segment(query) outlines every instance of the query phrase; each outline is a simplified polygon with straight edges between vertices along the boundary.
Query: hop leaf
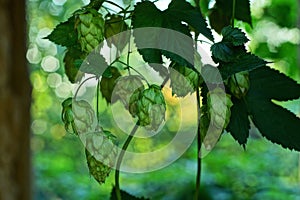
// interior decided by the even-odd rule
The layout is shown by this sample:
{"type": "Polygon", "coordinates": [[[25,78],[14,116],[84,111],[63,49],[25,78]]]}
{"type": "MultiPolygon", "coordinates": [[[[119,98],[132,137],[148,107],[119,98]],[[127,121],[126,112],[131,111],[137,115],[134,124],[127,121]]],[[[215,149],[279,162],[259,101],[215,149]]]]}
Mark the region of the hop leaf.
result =
{"type": "Polygon", "coordinates": [[[157,130],[160,125],[164,119],[165,117],[166,107],[164,97],[159,86],[155,85],[150,85],[149,88],[142,91],[136,90],[130,98],[130,105],[129,103],[130,113],[131,113],[133,117],[138,117],[139,121],[139,125],[144,126],[148,129],[151,130],[157,130]]]}
{"type": "Polygon", "coordinates": [[[112,93],[116,84],[116,81],[121,75],[117,68],[113,67],[108,67],[104,72],[100,82],[100,90],[103,96],[107,102],[108,103],[114,103],[116,99],[112,99],[112,93]]]}
{"type": "Polygon", "coordinates": [[[250,85],[249,77],[249,73],[247,72],[240,72],[230,77],[228,81],[228,85],[231,93],[233,95],[237,98],[240,99],[246,95],[249,89],[250,85]]]}
{"type": "Polygon", "coordinates": [[[82,78],[83,74],[79,71],[80,66],[85,57],[85,53],[81,52],[82,51],[78,49],[73,47],[72,48],[68,48],[63,60],[65,64],[64,66],[65,68],[65,72],[68,78],[71,83],[74,83],[82,78]]]}
{"type": "Polygon", "coordinates": [[[188,93],[192,93],[195,91],[199,84],[199,76],[197,72],[193,69],[189,68],[185,66],[180,66],[179,64],[175,63],[171,63],[170,70],[170,78],[171,82],[172,94],[175,95],[175,94],[179,97],[183,97],[187,95],[188,93]]]}
{"type": "Polygon", "coordinates": [[[231,113],[230,109],[233,104],[231,100],[231,99],[230,95],[226,94],[221,88],[218,87],[213,90],[209,92],[207,96],[208,100],[207,102],[208,104],[209,114],[211,121],[212,119],[211,123],[217,128],[221,129],[225,129],[230,121],[230,117],[231,113]]]}
{"type": "Polygon", "coordinates": [[[144,86],[140,77],[141,76],[135,75],[130,75],[132,76],[127,76],[118,78],[116,85],[114,89],[114,93],[116,96],[117,100],[121,100],[121,101],[124,105],[126,109],[129,109],[129,104],[131,95],[137,90],[140,92],[144,90],[144,86]]]}
{"type": "Polygon", "coordinates": [[[111,15],[110,18],[105,21],[105,29],[104,34],[109,46],[111,46],[111,44],[114,44],[120,50],[124,48],[129,39],[130,34],[124,34],[118,35],[118,37],[114,36],[128,29],[128,26],[125,22],[122,16],[116,15],[111,15]]]}
{"type": "Polygon", "coordinates": [[[77,29],[78,35],[78,39],[81,46],[82,51],[84,51],[88,53],[95,49],[104,39],[104,20],[101,14],[97,12],[97,10],[90,8],[88,9],[80,10],[75,13],[75,28],[77,29]]]}

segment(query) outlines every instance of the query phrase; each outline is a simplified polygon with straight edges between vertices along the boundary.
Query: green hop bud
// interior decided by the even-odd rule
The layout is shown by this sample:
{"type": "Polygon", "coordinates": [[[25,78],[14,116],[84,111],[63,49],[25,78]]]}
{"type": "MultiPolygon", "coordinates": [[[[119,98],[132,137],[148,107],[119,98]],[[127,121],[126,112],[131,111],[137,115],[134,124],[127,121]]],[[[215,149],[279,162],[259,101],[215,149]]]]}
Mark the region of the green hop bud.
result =
{"type": "Polygon", "coordinates": [[[114,67],[108,67],[103,74],[100,83],[100,90],[107,103],[113,103],[118,99],[112,99],[112,95],[114,88],[116,84],[116,81],[121,75],[118,69],[114,67]]]}
{"type": "Polygon", "coordinates": [[[96,125],[95,114],[92,107],[91,107],[89,103],[83,100],[78,101],[74,101],[73,98],[67,98],[62,104],[63,109],[62,110],[62,120],[65,125],[65,128],[67,132],[76,134],[77,135],[83,133],[89,132],[89,131],[93,130],[96,125]]]}
{"type": "Polygon", "coordinates": [[[155,85],[151,85],[150,87],[142,91],[138,90],[136,90],[130,98],[129,109],[133,117],[138,117],[140,126],[145,126],[145,127],[150,130],[157,130],[164,119],[165,117],[166,107],[164,97],[159,86],[155,85]]]}
{"type": "Polygon", "coordinates": [[[108,177],[111,171],[111,167],[108,166],[99,161],[93,156],[90,154],[88,150],[85,150],[86,158],[88,166],[89,171],[90,173],[95,179],[99,184],[101,184],[105,183],[106,178],[108,177]]]}
{"type": "Polygon", "coordinates": [[[72,109],[72,98],[67,98],[69,99],[64,100],[62,104],[63,109],[62,110],[61,117],[63,122],[65,126],[65,130],[69,133],[72,133],[77,134],[76,128],[74,122],[74,115],[72,109]]]}
{"type": "Polygon", "coordinates": [[[232,95],[233,95],[237,98],[240,99],[246,95],[248,91],[250,86],[249,73],[247,72],[239,72],[241,73],[237,73],[229,78],[228,83],[229,88],[232,95]]]}
{"type": "Polygon", "coordinates": [[[179,97],[183,97],[187,95],[188,93],[192,93],[195,91],[199,84],[199,76],[197,72],[193,69],[189,68],[185,66],[180,66],[179,64],[175,63],[171,63],[170,68],[170,78],[171,82],[172,94],[175,95],[175,94],[179,97]]]}
{"type": "Polygon", "coordinates": [[[127,76],[118,78],[116,85],[114,89],[114,94],[116,95],[116,99],[120,99],[121,101],[124,105],[126,109],[129,109],[129,103],[131,95],[136,91],[134,90],[139,90],[140,92],[144,90],[144,86],[140,77],[141,76],[135,75],[129,75],[131,76],[127,76]]]}
{"type": "Polygon", "coordinates": [[[88,9],[84,9],[79,11],[75,13],[75,28],[77,29],[79,42],[81,46],[82,51],[89,53],[97,47],[104,39],[104,20],[101,14],[97,12],[97,10],[90,8],[88,9]]]}
{"type": "Polygon", "coordinates": [[[100,184],[104,183],[109,174],[111,170],[111,167],[115,165],[117,158],[117,152],[116,137],[109,132],[110,131],[102,130],[99,132],[92,132],[81,136],[81,141],[85,144],[86,148],[86,157],[88,166],[90,173],[98,182],[100,184]]]}
{"type": "Polygon", "coordinates": [[[221,88],[215,88],[215,89],[211,91],[207,94],[208,102],[207,100],[208,106],[209,114],[211,122],[215,128],[222,129],[222,130],[226,128],[230,120],[230,117],[231,113],[230,108],[232,107],[233,103],[232,103],[230,95],[226,94],[221,88]]]}
{"type": "Polygon", "coordinates": [[[127,43],[129,39],[130,34],[122,34],[117,37],[113,37],[113,36],[122,32],[128,30],[128,26],[125,22],[122,16],[116,15],[110,15],[110,16],[105,22],[105,29],[104,34],[106,39],[108,39],[107,42],[110,47],[112,43],[113,44],[119,49],[123,49],[127,43]]]}

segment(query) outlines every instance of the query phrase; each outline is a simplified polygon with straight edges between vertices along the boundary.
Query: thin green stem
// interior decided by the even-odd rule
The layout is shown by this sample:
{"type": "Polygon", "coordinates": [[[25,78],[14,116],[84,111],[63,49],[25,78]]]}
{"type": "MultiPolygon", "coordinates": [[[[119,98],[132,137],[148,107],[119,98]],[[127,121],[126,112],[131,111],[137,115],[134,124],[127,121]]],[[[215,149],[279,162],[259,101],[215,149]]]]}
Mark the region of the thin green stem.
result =
{"type": "Polygon", "coordinates": [[[208,45],[213,45],[213,43],[203,40],[195,40],[202,43],[210,44],[208,45]]]}
{"type": "Polygon", "coordinates": [[[125,9],[117,4],[111,1],[106,0],[105,3],[108,3],[117,7],[123,11],[125,11],[125,9]]]}
{"type": "Polygon", "coordinates": [[[232,27],[234,27],[234,23],[235,13],[236,4],[236,0],[233,0],[233,4],[232,11],[231,23],[232,27]]]}
{"type": "Polygon", "coordinates": [[[119,179],[120,173],[120,167],[124,156],[126,151],[138,128],[138,127],[137,123],[133,128],[130,134],[127,138],[123,146],[122,145],[122,150],[119,155],[118,158],[116,166],[115,179],[115,184],[117,200],[122,200],[120,189],[119,179]]]}
{"type": "Polygon", "coordinates": [[[98,79],[96,97],[96,108],[97,118],[98,126],[100,123],[100,118],[99,107],[99,103],[100,89],[100,80],[98,79]]]}
{"type": "Polygon", "coordinates": [[[148,84],[146,85],[150,85],[146,78],[137,70],[126,63],[122,61],[118,60],[116,61],[126,66],[125,70],[126,69],[128,69],[129,68],[136,72],[137,74],[141,76],[141,78],[148,84]]]}
{"type": "Polygon", "coordinates": [[[83,81],[82,82],[78,87],[74,95],[74,98],[75,100],[77,96],[80,88],[84,85],[83,84],[89,80],[94,79],[92,78],[96,78],[96,76],[91,76],[93,77],[90,77],[86,79],[83,81]]]}
{"type": "Polygon", "coordinates": [[[200,117],[201,113],[200,104],[200,95],[199,88],[196,89],[197,107],[197,120],[198,118],[197,127],[197,151],[197,170],[196,183],[195,200],[198,200],[199,198],[199,193],[201,181],[201,170],[202,166],[201,159],[201,148],[202,142],[201,138],[200,125],[200,117]]]}

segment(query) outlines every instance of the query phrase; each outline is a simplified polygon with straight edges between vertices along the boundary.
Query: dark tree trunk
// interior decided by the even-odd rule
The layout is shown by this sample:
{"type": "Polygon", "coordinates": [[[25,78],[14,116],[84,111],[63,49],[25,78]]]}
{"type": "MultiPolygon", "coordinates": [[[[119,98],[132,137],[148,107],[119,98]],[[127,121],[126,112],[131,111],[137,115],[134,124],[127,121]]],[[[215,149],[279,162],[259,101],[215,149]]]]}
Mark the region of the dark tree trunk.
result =
{"type": "Polygon", "coordinates": [[[25,0],[0,0],[0,25],[1,29],[0,40],[0,200],[30,200],[30,150],[29,146],[30,136],[30,102],[31,90],[25,56],[26,48],[26,44],[25,40],[26,36],[25,9],[25,0]]]}

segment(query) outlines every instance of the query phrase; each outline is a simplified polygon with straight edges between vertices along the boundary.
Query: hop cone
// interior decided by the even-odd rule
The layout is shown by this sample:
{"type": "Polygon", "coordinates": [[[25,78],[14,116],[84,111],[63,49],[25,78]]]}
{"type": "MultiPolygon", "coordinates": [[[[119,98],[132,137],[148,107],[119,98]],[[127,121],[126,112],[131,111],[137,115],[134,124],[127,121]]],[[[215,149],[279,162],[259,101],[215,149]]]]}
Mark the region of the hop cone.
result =
{"type": "Polygon", "coordinates": [[[78,34],[78,38],[81,46],[82,51],[84,51],[88,53],[90,52],[98,46],[104,39],[104,20],[101,14],[97,12],[97,10],[90,8],[88,9],[81,10],[76,13],[76,17],[75,26],[77,30],[78,34]]]}
{"type": "Polygon", "coordinates": [[[65,128],[67,132],[73,133],[77,134],[86,133],[92,130],[93,130],[96,125],[95,114],[93,109],[88,102],[87,102],[83,100],[77,101],[75,101],[71,98],[67,98],[62,104],[63,109],[62,112],[62,120],[65,125],[65,128]]]}
{"type": "Polygon", "coordinates": [[[141,76],[136,75],[132,75],[130,76],[126,76],[118,78],[118,80],[114,89],[114,93],[116,96],[116,98],[121,100],[121,101],[124,105],[126,109],[129,109],[129,103],[131,95],[136,91],[134,90],[139,90],[139,92],[143,91],[144,90],[144,86],[140,77],[141,76]]]}
{"type": "Polygon", "coordinates": [[[100,82],[100,90],[102,94],[102,95],[108,103],[113,103],[118,99],[112,99],[112,95],[114,88],[116,84],[116,81],[121,75],[117,68],[113,67],[108,67],[110,68],[107,68],[103,75],[100,82]],[[108,75],[104,75],[105,74],[110,74],[108,75]]]}
{"type": "Polygon", "coordinates": [[[72,109],[72,98],[69,98],[63,101],[62,106],[63,107],[61,117],[63,122],[65,126],[65,130],[70,133],[74,133],[77,134],[77,132],[74,121],[74,115],[72,109]]]}
{"type": "Polygon", "coordinates": [[[170,74],[172,93],[173,95],[177,95],[179,97],[183,97],[187,95],[188,93],[192,93],[195,91],[199,84],[199,77],[197,72],[192,69],[185,66],[180,66],[179,64],[175,63],[171,63],[170,70],[170,74]]]}
{"type": "Polygon", "coordinates": [[[151,85],[148,89],[141,91],[136,90],[130,98],[129,109],[130,109],[130,113],[135,117],[137,116],[139,120],[139,124],[146,127],[147,129],[152,130],[157,130],[160,125],[164,119],[165,117],[166,107],[164,97],[159,86],[155,85],[151,85]]]}
{"type": "Polygon", "coordinates": [[[88,166],[90,173],[97,181],[100,184],[104,183],[109,174],[111,170],[111,167],[115,165],[117,154],[117,149],[115,136],[114,136],[108,131],[100,131],[102,132],[90,133],[85,135],[85,138],[82,137],[81,139],[86,145],[86,157],[88,166]]]}
{"type": "Polygon", "coordinates": [[[207,96],[208,96],[208,111],[211,122],[213,126],[219,129],[223,129],[226,128],[230,120],[231,111],[230,110],[230,109],[233,104],[230,95],[226,94],[221,88],[215,88],[215,89],[209,92],[207,96]]]}
{"type": "Polygon", "coordinates": [[[235,76],[231,76],[228,81],[228,85],[231,93],[233,95],[237,98],[240,99],[246,95],[248,91],[250,86],[249,73],[247,72],[239,72],[241,73],[236,73],[235,76]]]}

